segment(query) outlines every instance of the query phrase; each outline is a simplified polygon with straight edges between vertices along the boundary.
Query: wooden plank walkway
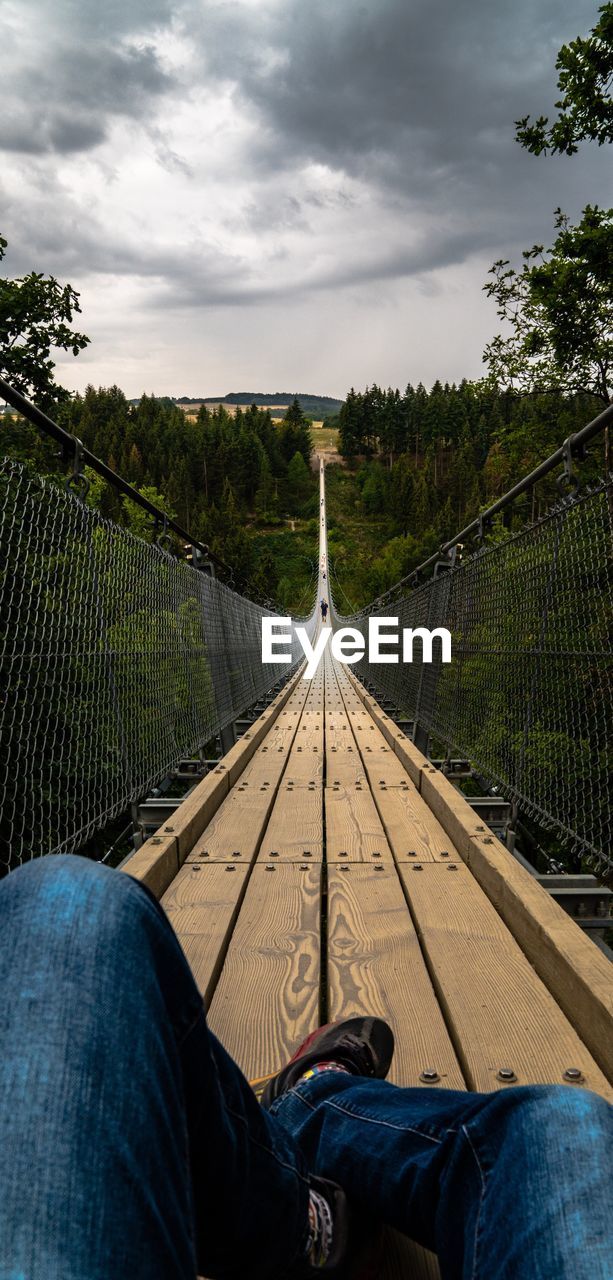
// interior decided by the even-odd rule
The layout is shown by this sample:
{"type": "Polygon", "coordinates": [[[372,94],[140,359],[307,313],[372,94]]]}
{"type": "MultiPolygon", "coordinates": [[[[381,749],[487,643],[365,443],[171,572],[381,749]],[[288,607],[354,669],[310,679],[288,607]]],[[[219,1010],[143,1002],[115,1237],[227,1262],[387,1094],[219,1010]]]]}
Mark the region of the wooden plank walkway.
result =
{"type": "MultiPolygon", "coordinates": [[[[172,831],[147,843],[126,868],[148,880],[156,857],[167,857],[169,840],[185,850],[187,830],[190,846],[160,898],[180,939],[206,1003],[210,1025],[251,1079],[275,1070],[320,1022],[367,1011],[386,1017],[394,1026],[397,1048],[390,1078],[398,1084],[488,1090],[509,1087],[498,1073],[511,1070],[517,1083],[564,1083],[567,1068],[580,1069],[582,1084],[613,1100],[611,1025],[595,1057],[533,966],[458,847],[442,823],[444,805],[437,818],[384,731],[386,718],[348,672],[327,657],[312,683],[296,678],[277,714],[251,751],[251,743],[237,744],[223,768],[198,787],[206,821],[199,825],[193,796],[176,812],[172,831]]],[[[560,909],[557,924],[576,957],[577,973],[594,993],[595,1018],[611,978],[608,962],[560,909]]],[[[383,1274],[387,1280],[437,1276],[436,1260],[409,1242],[391,1236],[383,1274]]],[[[513,870],[511,855],[492,838],[500,864],[513,870]]],[[[472,812],[455,791],[455,821],[463,803],[467,825],[472,812]]],[[[413,776],[420,758],[409,743],[413,776]]]]}
{"type": "MultiPolygon", "coordinates": [[[[346,667],[327,656],[310,683],[296,676],[246,735],[181,805],[170,824],[144,845],[125,870],[148,883],[159,896],[180,939],[206,1003],[210,1025],[250,1079],[275,1071],[318,1023],[363,1012],[380,1014],[393,1024],[397,1046],[390,1079],[401,1085],[490,1091],[518,1083],[553,1083],[590,1088],[613,1101],[613,984],[610,963],[477,819],[459,792],[439,774],[394,725],[346,667]],[[569,1069],[581,1077],[578,1085],[566,1075],[569,1069]]],[[[410,1242],[390,1234],[383,1277],[437,1277],[436,1259],[410,1242]]]]}

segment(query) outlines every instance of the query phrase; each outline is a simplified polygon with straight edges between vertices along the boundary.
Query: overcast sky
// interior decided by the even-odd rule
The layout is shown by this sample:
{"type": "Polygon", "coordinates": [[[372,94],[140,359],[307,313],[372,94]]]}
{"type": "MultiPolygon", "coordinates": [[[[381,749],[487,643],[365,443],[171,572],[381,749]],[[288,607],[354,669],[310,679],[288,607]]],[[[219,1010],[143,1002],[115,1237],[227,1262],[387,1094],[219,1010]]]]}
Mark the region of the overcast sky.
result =
{"type": "Polygon", "coordinates": [[[343,396],[350,385],[413,383],[481,376],[483,346],[497,329],[495,307],[480,290],[493,259],[517,256],[535,241],[551,243],[553,211],[559,204],[574,217],[585,203],[612,204],[611,169],[607,150],[589,146],[573,158],[534,158],[514,143],[514,119],[550,110],[556,96],[555,55],[561,44],[594,25],[598,4],[578,0],[186,0],[0,0],[2,75],[0,79],[0,230],[10,242],[3,268],[12,276],[34,268],[70,281],[82,296],[81,326],[93,341],[85,353],[58,361],[59,379],[70,388],[117,382],[129,394],[217,395],[234,390],[301,391],[343,396]]]}

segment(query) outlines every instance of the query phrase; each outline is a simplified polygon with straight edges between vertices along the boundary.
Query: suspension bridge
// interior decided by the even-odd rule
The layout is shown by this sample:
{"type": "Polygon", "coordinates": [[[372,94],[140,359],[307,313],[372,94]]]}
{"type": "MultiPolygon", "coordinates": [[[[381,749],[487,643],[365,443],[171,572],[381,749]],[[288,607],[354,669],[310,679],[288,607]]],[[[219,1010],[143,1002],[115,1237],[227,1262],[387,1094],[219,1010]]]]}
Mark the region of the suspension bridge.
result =
{"type": "MultiPolygon", "coordinates": [[[[610,659],[604,660],[598,614],[587,629],[574,627],[578,583],[610,600],[610,477],[581,493],[574,483],[543,522],[487,552],[480,517],[477,548],[464,565],[455,559],[461,536],[434,557],[435,577],[403,585],[352,621],[359,628],[395,605],[401,623],[439,625],[444,618],[454,637],[458,662],[448,671],[435,662],[402,676],[415,687],[399,691],[400,667],[346,666],[327,653],[316,675],[308,682],[297,649],[289,666],[261,670],[259,629],[264,608],[235,594],[220,578],[176,560],[163,540],[146,547],[83,502],[81,452],[68,493],[9,462],[1,472],[2,529],[8,557],[4,589],[5,736],[11,748],[3,827],[6,870],[38,852],[75,851],[98,825],[141,799],[167,773],[201,769],[184,798],[167,802],[166,816],[121,867],[159,897],[182,944],[206,1004],[210,1025],[256,1087],[319,1023],[369,1011],[391,1021],[397,1046],[390,1079],[404,1085],[489,1091],[535,1082],[585,1087],[613,1100],[613,971],[607,956],[486,822],[453,781],[453,759],[438,768],[426,752],[431,737],[474,753],[491,779],[501,777],[511,803],[550,822],[602,871],[611,866],[604,752],[610,716],[610,659]],[[584,764],[577,758],[578,783],[556,735],[559,704],[551,693],[552,673],[559,671],[567,715],[593,713],[593,722],[576,733],[578,758],[588,737],[593,747],[592,791],[584,795],[584,764]],[[477,732],[491,698],[502,732],[481,750],[477,732]],[[537,729],[557,754],[553,769],[533,749],[537,729]],[[198,750],[217,733],[222,744],[219,759],[199,762],[198,750]],[[524,593],[523,619],[508,610],[512,583],[524,593]],[[232,727],[253,703],[260,708],[238,737],[232,727]],[[386,697],[412,714],[412,726],[391,715],[386,697]],[[550,635],[563,619],[564,633],[554,650],[550,635]],[[522,654],[518,639],[521,626],[530,633],[522,654]]],[[[437,1277],[436,1258],[390,1232],[384,1276],[437,1277]]],[[[335,627],[340,621],[331,592],[326,533],[325,468],[320,463],[319,599],[327,600],[335,627]]],[[[567,444],[559,454],[568,481],[578,449],[567,444]]],[[[317,603],[304,624],[313,640],[320,624],[317,603]]]]}

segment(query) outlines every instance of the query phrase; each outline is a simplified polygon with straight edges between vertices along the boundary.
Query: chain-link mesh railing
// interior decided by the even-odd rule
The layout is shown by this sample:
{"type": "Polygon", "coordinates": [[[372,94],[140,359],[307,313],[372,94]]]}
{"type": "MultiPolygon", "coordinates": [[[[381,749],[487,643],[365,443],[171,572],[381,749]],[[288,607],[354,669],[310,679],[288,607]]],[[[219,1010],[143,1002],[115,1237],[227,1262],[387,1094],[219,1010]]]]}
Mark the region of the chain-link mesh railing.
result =
{"type": "MultiPolygon", "coordinates": [[[[0,834],[0,869],[12,867],[37,854],[76,851],[97,830],[143,796],[184,758],[192,755],[292,669],[288,664],[261,664],[261,618],[266,611],[213,578],[107,520],[78,497],[13,460],[0,461],[0,669],[1,673],[0,746],[4,782],[0,834]]],[[[292,667],[302,654],[294,645],[292,667]]]]}
{"type": "Polygon", "coordinates": [[[452,663],[441,663],[437,640],[432,664],[421,664],[421,642],[416,640],[413,664],[384,665],[363,660],[354,669],[357,675],[447,747],[470,759],[479,771],[540,824],[553,831],[597,870],[613,867],[611,794],[613,723],[613,667],[611,641],[613,623],[612,486],[603,482],[587,492],[573,494],[530,528],[477,551],[459,565],[379,606],[378,602],[351,618],[334,617],[337,624],[356,626],[367,639],[368,617],[377,615],[398,616],[399,628],[448,628],[452,639],[452,663]]]}

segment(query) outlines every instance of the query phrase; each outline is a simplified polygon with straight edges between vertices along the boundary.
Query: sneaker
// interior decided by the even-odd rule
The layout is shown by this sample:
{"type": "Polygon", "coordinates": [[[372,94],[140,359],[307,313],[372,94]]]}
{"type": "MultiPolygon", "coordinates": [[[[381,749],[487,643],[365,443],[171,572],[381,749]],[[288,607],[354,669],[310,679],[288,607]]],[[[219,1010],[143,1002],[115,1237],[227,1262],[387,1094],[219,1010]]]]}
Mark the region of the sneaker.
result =
{"type": "Polygon", "coordinates": [[[374,1220],[369,1213],[351,1204],[342,1188],[332,1181],[311,1175],[309,1179],[312,1189],[325,1199],[330,1211],[332,1238],[326,1259],[308,1257],[297,1263],[291,1273],[292,1280],[315,1280],[320,1277],[330,1280],[377,1280],[380,1274],[383,1236],[381,1224],[374,1220]]]}
{"type": "MultiPolygon", "coordinates": [[[[388,1073],[394,1050],[394,1038],[392,1030],[384,1020],[374,1017],[356,1017],[319,1027],[301,1044],[285,1067],[275,1075],[251,1082],[262,1105],[267,1110],[276,1098],[294,1087],[305,1073],[316,1064],[335,1063],[352,1075],[383,1079],[388,1073]]],[[[325,1260],[310,1256],[298,1263],[292,1274],[298,1280],[307,1280],[320,1276],[330,1280],[376,1280],[380,1272],[382,1227],[364,1207],[353,1204],[339,1185],[324,1178],[310,1176],[311,1189],[327,1201],[332,1232],[325,1260]]]]}
{"type": "Polygon", "coordinates": [[[261,1104],[266,1110],[282,1094],[295,1086],[302,1075],[317,1063],[333,1062],[345,1068],[352,1075],[383,1079],[388,1073],[394,1050],[394,1037],[390,1026],[382,1019],[375,1017],[354,1017],[340,1022],[324,1025],[312,1033],[300,1046],[285,1067],[267,1081],[260,1095],[261,1104]]]}

